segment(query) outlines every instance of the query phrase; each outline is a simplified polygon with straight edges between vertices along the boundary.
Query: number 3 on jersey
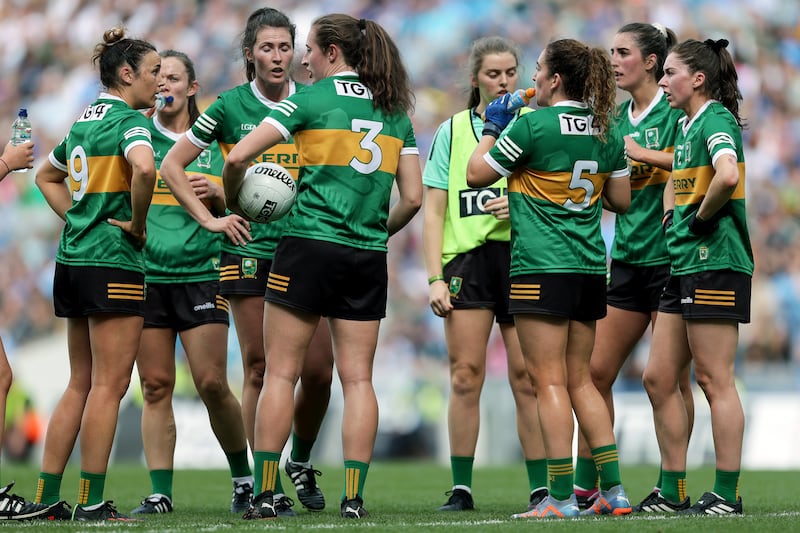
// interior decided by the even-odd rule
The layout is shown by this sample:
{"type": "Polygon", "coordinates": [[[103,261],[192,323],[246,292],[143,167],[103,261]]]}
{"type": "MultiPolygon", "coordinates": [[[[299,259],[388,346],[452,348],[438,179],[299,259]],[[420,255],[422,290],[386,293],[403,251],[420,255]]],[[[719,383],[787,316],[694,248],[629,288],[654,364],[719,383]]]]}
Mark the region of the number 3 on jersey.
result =
{"type": "Polygon", "coordinates": [[[350,166],[360,173],[365,174],[370,174],[379,169],[382,163],[382,153],[380,147],[375,141],[382,129],[383,123],[375,121],[359,119],[353,119],[351,123],[351,131],[358,133],[359,132],[366,131],[360,142],[360,147],[370,153],[370,157],[368,161],[364,162],[355,157],[350,160],[350,166]]]}

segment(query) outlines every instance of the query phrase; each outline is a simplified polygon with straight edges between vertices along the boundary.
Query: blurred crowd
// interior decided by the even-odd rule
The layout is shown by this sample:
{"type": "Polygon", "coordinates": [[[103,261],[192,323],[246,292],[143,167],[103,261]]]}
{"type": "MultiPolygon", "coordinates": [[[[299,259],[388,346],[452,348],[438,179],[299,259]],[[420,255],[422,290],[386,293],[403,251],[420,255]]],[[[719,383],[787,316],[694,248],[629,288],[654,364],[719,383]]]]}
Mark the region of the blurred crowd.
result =
{"type": "MultiPolygon", "coordinates": [[[[324,13],[342,12],[380,22],[397,41],[416,89],[415,127],[424,161],[437,124],[466,105],[468,86],[466,59],[471,40],[494,33],[514,39],[523,51],[523,80],[529,80],[542,46],[554,37],[573,37],[607,49],[617,28],[630,21],[658,22],[675,30],[679,38],[728,38],[736,61],[744,98],[741,113],[746,119],[747,200],[757,269],[753,281],[752,323],[742,328],[741,357],[750,369],[770,363],[800,367],[800,164],[800,3],[781,0],[678,0],[660,3],[637,0],[546,0],[530,2],[515,0],[475,1],[455,0],[278,0],[269,4],[290,14],[298,28],[296,66],[305,47],[305,33],[312,19],[324,13]]],[[[175,48],[195,59],[203,103],[208,104],[219,92],[245,81],[239,41],[247,16],[258,5],[245,0],[0,0],[0,125],[0,142],[6,142],[18,107],[27,107],[32,121],[38,161],[44,159],[85,105],[92,101],[101,87],[90,60],[93,48],[107,28],[124,23],[130,35],[151,41],[160,49],[175,48]]],[[[34,171],[10,176],[0,184],[0,334],[12,358],[15,347],[61,327],[52,315],[51,288],[53,260],[61,224],[46,205],[33,184],[34,171]]],[[[408,228],[390,240],[390,305],[376,362],[376,377],[403,369],[409,380],[387,380],[394,393],[408,399],[426,393],[425,378],[446,361],[441,323],[428,308],[428,288],[422,259],[420,214],[408,228]]],[[[501,342],[491,352],[490,368],[499,376],[505,373],[501,342]]],[[[634,357],[625,374],[637,382],[640,364],[634,357]]],[[[296,68],[296,80],[308,82],[303,68],[296,68]]],[[[646,338],[639,352],[646,358],[646,338]]]]}

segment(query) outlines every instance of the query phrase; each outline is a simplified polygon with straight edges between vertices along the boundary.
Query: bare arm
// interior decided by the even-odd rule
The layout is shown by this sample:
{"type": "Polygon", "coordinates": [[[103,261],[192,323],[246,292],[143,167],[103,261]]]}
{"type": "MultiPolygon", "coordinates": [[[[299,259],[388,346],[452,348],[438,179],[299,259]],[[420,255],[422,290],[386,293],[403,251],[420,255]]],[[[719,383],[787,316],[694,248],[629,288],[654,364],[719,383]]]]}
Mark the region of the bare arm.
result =
{"type": "Polygon", "coordinates": [[[417,154],[400,155],[396,180],[400,198],[390,210],[387,222],[388,231],[390,236],[398,232],[411,220],[421,207],[423,191],[419,158],[417,154]]]}
{"type": "Polygon", "coordinates": [[[147,213],[150,205],[155,184],[156,172],[153,152],[150,146],[138,145],[130,149],[126,158],[132,169],[131,190],[131,221],[123,221],[110,218],[109,223],[119,227],[130,234],[143,245],[146,240],[146,223],[147,213]]]}
{"type": "Polygon", "coordinates": [[[657,167],[661,169],[671,171],[673,163],[674,155],[670,152],[648,149],[640,145],[627,134],[624,139],[626,154],[631,159],[657,167]]]}
{"type": "Polygon", "coordinates": [[[702,220],[709,220],[719,212],[732,196],[740,180],[738,165],[735,157],[731,154],[724,154],[718,158],[714,165],[715,173],[710,183],[708,191],[699,208],[697,214],[702,220]]]}
{"type": "MultiPolygon", "coordinates": [[[[160,174],[178,201],[197,222],[207,230],[217,233],[224,233],[234,244],[244,245],[252,239],[249,222],[238,215],[232,215],[216,218],[203,201],[196,193],[193,183],[187,175],[185,169],[200,153],[202,149],[196,146],[183,134],[167,154],[160,167],[160,174]]],[[[215,201],[214,208],[219,208],[223,214],[225,210],[224,196],[215,201]]]]}
{"type": "Polygon", "coordinates": [[[467,182],[470,187],[485,187],[495,182],[501,177],[485,160],[483,156],[494,146],[496,139],[489,135],[483,135],[476,148],[473,152],[469,160],[467,170],[467,182]]]}
{"type": "Polygon", "coordinates": [[[423,210],[423,248],[425,263],[429,279],[440,277],[443,278],[429,283],[429,304],[434,313],[438,316],[446,316],[452,309],[448,287],[443,277],[442,258],[444,226],[448,199],[448,190],[426,187],[425,192],[423,210]]]}
{"type": "Polygon", "coordinates": [[[624,177],[608,179],[604,184],[602,193],[603,201],[603,207],[608,210],[620,214],[624,214],[630,205],[631,199],[630,179],[628,175],[624,177]]]}
{"type": "Polygon", "coordinates": [[[67,173],[53,166],[48,159],[39,169],[36,174],[35,183],[42,193],[48,204],[59,217],[64,221],[66,212],[72,205],[71,191],[66,183],[67,173]]]}

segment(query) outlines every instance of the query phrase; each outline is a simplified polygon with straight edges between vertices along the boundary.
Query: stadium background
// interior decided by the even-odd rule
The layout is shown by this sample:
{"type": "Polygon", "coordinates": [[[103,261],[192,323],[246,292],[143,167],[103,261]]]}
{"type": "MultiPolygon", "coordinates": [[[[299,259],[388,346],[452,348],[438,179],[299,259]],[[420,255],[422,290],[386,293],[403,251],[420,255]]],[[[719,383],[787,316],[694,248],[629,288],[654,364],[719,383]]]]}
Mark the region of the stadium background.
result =
{"type": "MultiPolygon", "coordinates": [[[[298,66],[310,20],[323,13],[342,12],[378,21],[394,36],[409,69],[417,99],[414,121],[423,160],[437,124],[466,104],[466,55],[471,40],[495,33],[513,39],[523,50],[521,85],[530,78],[539,52],[551,38],[573,37],[607,49],[617,28],[629,21],[659,22],[675,30],[680,38],[728,38],[736,61],[744,100],[741,113],[746,119],[747,198],[756,267],[753,283],[752,323],[742,328],[737,369],[748,419],[744,456],[745,468],[800,468],[800,450],[791,444],[800,437],[800,179],[800,2],[780,0],[675,0],[664,2],[636,0],[484,1],[279,0],[268,4],[288,13],[298,27],[296,61],[298,66]]],[[[152,41],[159,49],[174,48],[188,53],[196,63],[203,108],[221,91],[245,81],[238,38],[250,11],[265,4],[239,0],[0,0],[0,126],[0,142],[5,143],[18,107],[27,107],[33,123],[38,165],[100,88],[89,58],[104,29],[123,22],[131,35],[152,41]]],[[[51,296],[53,263],[61,222],[43,202],[30,173],[9,175],[0,185],[0,332],[17,378],[7,423],[19,430],[26,396],[43,423],[60,394],[68,373],[64,324],[53,317],[51,296]]],[[[382,409],[377,457],[447,457],[446,424],[447,367],[441,322],[428,309],[426,276],[421,257],[421,214],[390,242],[390,301],[376,360],[375,380],[382,409]]],[[[649,408],[639,380],[650,341],[645,337],[617,383],[618,433],[623,461],[658,463],[649,408]]],[[[509,462],[519,457],[501,342],[494,338],[490,347],[479,462],[509,462]]],[[[177,466],[224,464],[190,381],[183,372],[176,409],[179,432],[177,466]]],[[[138,441],[138,390],[134,385],[125,402],[115,452],[115,460],[142,460],[138,441]]],[[[338,421],[342,399],[336,391],[316,453],[320,462],[339,461],[338,421]]],[[[690,456],[692,464],[707,464],[711,447],[705,403],[698,393],[698,418],[690,456]]],[[[241,366],[235,332],[230,333],[229,371],[233,388],[240,389],[241,366]]],[[[603,227],[608,240],[613,236],[613,219],[608,217],[603,227]]],[[[296,80],[307,81],[303,69],[297,69],[296,80]]],[[[36,460],[36,441],[28,456],[36,460]]]]}

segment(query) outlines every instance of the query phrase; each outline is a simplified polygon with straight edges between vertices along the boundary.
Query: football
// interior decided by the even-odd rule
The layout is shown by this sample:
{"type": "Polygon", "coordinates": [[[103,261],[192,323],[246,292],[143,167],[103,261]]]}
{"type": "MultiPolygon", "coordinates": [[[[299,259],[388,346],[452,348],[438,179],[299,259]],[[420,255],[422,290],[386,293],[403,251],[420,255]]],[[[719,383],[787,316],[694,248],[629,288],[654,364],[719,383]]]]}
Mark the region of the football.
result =
{"type": "Polygon", "coordinates": [[[261,223],[271,222],[280,219],[288,213],[295,200],[296,194],[296,182],[290,173],[283,167],[277,164],[269,162],[261,162],[250,166],[247,170],[241,187],[238,194],[238,203],[243,213],[253,221],[261,223]]]}

